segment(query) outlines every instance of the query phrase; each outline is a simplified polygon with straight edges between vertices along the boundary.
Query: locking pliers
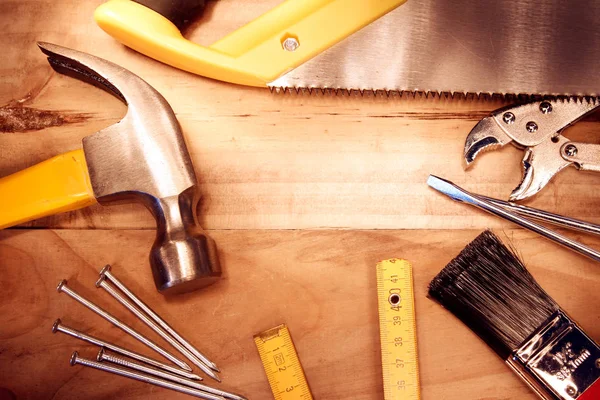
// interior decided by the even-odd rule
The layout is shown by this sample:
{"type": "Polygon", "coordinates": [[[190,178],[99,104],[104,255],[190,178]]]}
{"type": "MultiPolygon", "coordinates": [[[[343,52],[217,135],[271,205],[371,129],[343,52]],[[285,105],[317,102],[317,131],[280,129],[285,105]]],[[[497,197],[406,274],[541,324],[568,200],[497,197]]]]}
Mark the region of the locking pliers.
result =
{"type": "Polygon", "coordinates": [[[593,98],[569,98],[538,101],[497,110],[482,120],[472,129],[466,139],[464,150],[464,159],[468,168],[481,152],[498,148],[510,143],[526,151],[522,160],[523,176],[521,182],[509,197],[510,202],[526,199],[541,191],[555,175],[568,166],[573,166],[580,170],[600,172],[600,145],[585,143],[573,142],[561,135],[564,130],[600,106],[600,100],[593,98]]]}

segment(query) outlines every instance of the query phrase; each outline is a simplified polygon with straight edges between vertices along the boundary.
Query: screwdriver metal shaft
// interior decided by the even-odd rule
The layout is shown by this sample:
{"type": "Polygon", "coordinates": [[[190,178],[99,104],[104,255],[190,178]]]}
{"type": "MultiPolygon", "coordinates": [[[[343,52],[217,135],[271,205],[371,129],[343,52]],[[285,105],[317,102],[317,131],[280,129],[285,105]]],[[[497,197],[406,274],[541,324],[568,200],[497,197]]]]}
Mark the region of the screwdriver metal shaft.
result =
{"type": "Polygon", "coordinates": [[[61,320],[57,319],[53,325],[52,330],[53,333],[60,332],[81,340],[113,351],[120,354],[142,362],[183,377],[194,380],[202,380],[202,378],[194,373],[183,370],[174,366],[169,365],[124,348],[114,344],[84,333],[73,328],[62,324],[61,320]]]}
{"type": "Polygon", "coordinates": [[[428,185],[438,191],[457,201],[472,205],[495,215],[503,218],[523,227],[539,234],[553,241],[590,258],[595,261],[600,261],[600,252],[577,241],[564,236],[544,226],[532,221],[522,216],[494,203],[490,202],[475,194],[471,193],[449,181],[430,174],[427,181],[428,185]]]}
{"type": "Polygon", "coordinates": [[[79,357],[77,350],[72,355],[70,362],[72,366],[81,365],[108,372],[158,386],[190,395],[207,400],[225,400],[225,397],[219,396],[179,384],[134,371],[123,368],[105,364],[92,360],[79,357]]]}
{"type": "Polygon", "coordinates": [[[151,318],[182,345],[196,356],[196,357],[215,371],[220,372],[216,365],[192,345],[177,332],[155,312],[130,290],[112,273],[110,265],[106,265],[100,272],[100,276],[104,276],[120,290],[134,303],[151,318]]]}
{"type": "Polygon", "coordinates": [[[245,397],[214,388],[185,378],[155,369],[115,355],[107,353],[104,349],[100,349],[97,357],[97,361],[105,361],[152,375],[169,380],[194,388],[227,398],[233,400],[247,400],[245,397]]]}
{"type": "Polygon", "coordinates": [[[116,326],[165,357],[183,369],[188,371],[192,371],[188,364],[177,358],[161,347],[113,316],[109,313],[95,304],[80,295],[67,286],[67,280],[62,280],[57,287],[57,291],[66,293],[66,294],[116,326]]]}
{"type": "Polygon", "coordinates": [[[140,319],[144,323],[185,356],[210,377],[220,382],[220,379],[217,374],[178,342],[174,339],[151,319],[117,291],[117,289],[108,283],[105,276],[102,274],[96,283],[96,287],[101,287],[126,308],[140,319]]]}

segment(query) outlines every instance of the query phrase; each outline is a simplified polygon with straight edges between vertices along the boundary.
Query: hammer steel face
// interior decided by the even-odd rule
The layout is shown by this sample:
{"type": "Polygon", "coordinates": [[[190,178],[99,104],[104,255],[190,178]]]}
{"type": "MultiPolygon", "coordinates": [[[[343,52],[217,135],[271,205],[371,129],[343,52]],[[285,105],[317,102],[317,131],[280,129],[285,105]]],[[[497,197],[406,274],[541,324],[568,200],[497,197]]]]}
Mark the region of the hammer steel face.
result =
{"type": "Polygon", "coordinates": [[[115,64],[91,55],[48,43],[38,43],[39,47],[48,57],[48,61],[56,71],[93,84],[107,91],[128,105],[127,114],[120,122],[97,132],[83,139],[83,149],[61,155],[13,175],[0,179],[0,229],[55,213],[78,209],[98,202],[102,204],[125,200],[140,201],[151,211],[157,222],[157,236],[150,253],[150,262],[157,289],[164,293],[186,292],[211,284],[219,278],[221,271],[214,242],[198,225],[195,213],[198,200],[196,175],[179,124],[172,109],[163,96],[138,76],[115,64]]]}
{"type": "Polygon", "coordinates": [[[523,175],[520,184],[515,188],[510,196],[510,201],[524,200],[536,194],[546,186],[554,176],[568,166],[573,166],[580,170],[600,171],[600,146],[586,143],[575,143],[562,136],[562,131],[599,107],[600,103],[596,98],[584,99],[569,98],[538,101],[497,110],[490,116],[485,118],[474,127],[466,138],[464,150],[464,161],[468,169],[480,153],[502,147],[509,143],[524,150],[522,165],[523,175]]]}

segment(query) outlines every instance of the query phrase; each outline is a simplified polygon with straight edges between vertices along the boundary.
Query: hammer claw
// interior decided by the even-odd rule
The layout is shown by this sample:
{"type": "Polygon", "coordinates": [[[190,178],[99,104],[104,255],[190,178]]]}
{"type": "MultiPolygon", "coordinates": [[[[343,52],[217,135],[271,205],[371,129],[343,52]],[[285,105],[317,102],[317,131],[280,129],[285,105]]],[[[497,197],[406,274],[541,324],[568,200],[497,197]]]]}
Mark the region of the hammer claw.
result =
{"type": "MultiPolygon", "coordinates": [[[[61,164],[71,167],[51,170],[76,173],[80,185],[70,190],[80,197],[65,197],[61,190],[35,192],[32,199],[45,206],[42,210],[31,208],[27,202],[5,200],[19,196],[0,196],[0,227],[5,227],[53,213],[84,207],[97,201],[101,204],[127,199],[140,201],[150,210],[157,222],[157,236],[150,255],[150,262],[158,291],[175,293],[193,290],[216,281],[221,273],[214,241],[198,226],[195,214],[198,200],[196,175],[175,113],[162,95],[140,77],[115,64],[95,56],[49,43],[41,42],[37,45],[47,57],[50,64],[58,73],[66,74],[104,89],[127,104],[128,110],[124,118],[117,124],[106,128],[83,139],[83,150],[76,151],[79,158],[60,156],[61,164]],[[58,205],[48,206],[50,194],[60,196],[58,205]],[[64,164],[72,159],[80,162],[64,164]]],[[[28,177],[37,177],[46,175],[18,173],[0,180],[0,195],[3,188],[26,187],[28,177]]],[[[61,179],[46,179],[39,187],[57,184],[61,179]]],[[[40,171],[42,167],[36,166],[34,171],[40,171]]]]}
{"type": "Polygon", "coordinates": [[[117,88],[108,79],[122,68],[91,55],[46,42],[38,42],[37,44],[41,51],[48,56],[48,61],[54,70],[62,74],[67,75],[98,87],[108,92],[121,100],[121,101],[126,102],[125,98],[117,88]],[[94,70],[91,66],[94,66],[101,71],[94,70]]]}

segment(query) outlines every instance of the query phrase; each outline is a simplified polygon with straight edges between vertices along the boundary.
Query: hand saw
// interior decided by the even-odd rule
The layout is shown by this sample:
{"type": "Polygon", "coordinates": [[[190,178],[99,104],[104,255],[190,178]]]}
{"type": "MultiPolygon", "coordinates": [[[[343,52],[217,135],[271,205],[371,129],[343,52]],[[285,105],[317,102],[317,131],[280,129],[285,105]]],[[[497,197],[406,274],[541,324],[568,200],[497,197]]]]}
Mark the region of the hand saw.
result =
{"type": "Polygon", "coordinates": [[[95,18],[101,28],[129,47],[172,66],[211,78],[244,85],[282,89],[314,89],[400,92],[467,93],[596,96],[600,94],[600,78],[595,77],[595,62],[600,59],[600,38],[597,28],[600,18],[600,2],[592,0],[561,1],[557,0],[453,0],[384,0],[288,0],[207,48],[185,40],[180,31],[186,11],[198,10],[204,0],[111,0],[96,9],[95,18]]]}

